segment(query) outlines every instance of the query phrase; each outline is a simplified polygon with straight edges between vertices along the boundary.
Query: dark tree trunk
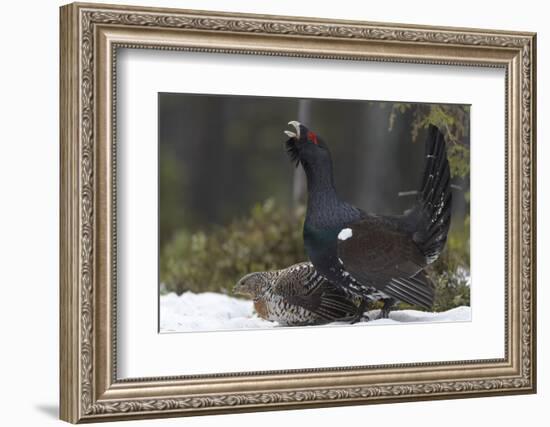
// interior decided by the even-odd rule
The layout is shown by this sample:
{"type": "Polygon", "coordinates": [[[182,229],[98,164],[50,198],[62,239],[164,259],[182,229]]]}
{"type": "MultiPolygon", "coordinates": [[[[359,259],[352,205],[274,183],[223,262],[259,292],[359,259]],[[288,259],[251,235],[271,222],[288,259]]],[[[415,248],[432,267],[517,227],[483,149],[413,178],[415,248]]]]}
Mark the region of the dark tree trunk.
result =
{"type": "MultiPolygon", "coordinates": [[[[298,167],[294,169],[293,182],[293,204],[294,208],[305,205],[307,190],[305,173],[301,165],[298,165],[298,167]]],[[[311,101],[303,99],[299,101],[298,108],[298,121],[308,126],[311,121],[311,101]]]]}

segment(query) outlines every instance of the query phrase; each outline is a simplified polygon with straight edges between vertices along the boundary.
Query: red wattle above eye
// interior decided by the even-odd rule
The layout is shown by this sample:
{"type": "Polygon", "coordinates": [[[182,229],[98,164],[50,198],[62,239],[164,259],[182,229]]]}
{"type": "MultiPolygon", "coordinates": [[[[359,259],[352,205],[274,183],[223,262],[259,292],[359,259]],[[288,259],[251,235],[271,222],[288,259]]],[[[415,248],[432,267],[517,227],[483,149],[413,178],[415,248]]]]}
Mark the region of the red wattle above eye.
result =
{"type": "Polygon", "coordinates": [[[307,137],[309,141],[313,142],[314,144],[318,145],[317,135],[313,132],[312,131],[308,131],[307,137]]]}

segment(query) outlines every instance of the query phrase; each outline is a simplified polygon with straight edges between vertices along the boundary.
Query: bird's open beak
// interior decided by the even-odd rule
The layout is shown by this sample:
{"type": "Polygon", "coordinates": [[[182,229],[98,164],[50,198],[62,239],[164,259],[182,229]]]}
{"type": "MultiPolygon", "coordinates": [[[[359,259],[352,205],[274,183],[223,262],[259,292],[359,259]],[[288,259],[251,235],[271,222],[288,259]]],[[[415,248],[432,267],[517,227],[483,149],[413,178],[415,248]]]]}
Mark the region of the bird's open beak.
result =
{"type": "Polygon", "coordinates": [[[290,130],[285,130],[284,132],[289,138],[293,138],[300,139],[300,123],[297,121],[291,121],[287,124],[294,127],[295,128],[295,132],[289,131],[290,130]]]}

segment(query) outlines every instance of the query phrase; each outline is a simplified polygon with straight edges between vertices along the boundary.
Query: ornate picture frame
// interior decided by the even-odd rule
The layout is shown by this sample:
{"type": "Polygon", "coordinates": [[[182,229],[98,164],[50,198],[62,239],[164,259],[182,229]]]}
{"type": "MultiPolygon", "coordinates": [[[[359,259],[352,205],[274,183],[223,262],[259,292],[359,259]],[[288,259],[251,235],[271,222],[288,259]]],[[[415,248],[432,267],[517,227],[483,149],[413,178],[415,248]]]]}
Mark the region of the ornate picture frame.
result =
{"type": "Polygon", "coordinates": [[[363,404],[536,392],[536,163],[535,95],[536,91],[536,34],[530,33],[326,20],[322,19],[238,14],[76,3],[61,7],[60,136],[61,140],[60,299],[60,417],[72,423],[96,421],[363,404]],[[116,216],[116,64],[118,48],[167,50],[257,55],[462,66],[496,67],[505,70],[505,189],[505,357],[500,359],[296,370],[264,372],[223,373],[193,376],[117,379],[116,291],[117,255],[116,216]]]}

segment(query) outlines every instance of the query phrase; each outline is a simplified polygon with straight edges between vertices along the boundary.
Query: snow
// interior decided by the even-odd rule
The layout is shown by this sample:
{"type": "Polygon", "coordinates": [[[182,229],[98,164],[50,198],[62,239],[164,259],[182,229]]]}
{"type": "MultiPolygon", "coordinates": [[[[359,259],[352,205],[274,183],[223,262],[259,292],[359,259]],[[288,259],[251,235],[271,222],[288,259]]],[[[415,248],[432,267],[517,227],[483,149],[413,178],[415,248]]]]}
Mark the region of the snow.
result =
{"type": "Polygon", "coordinates": [[[390,313],[390,319],[382,319],[371,321],[370,324],[395,323],[405,323],[420,322],[424,323],[437,322],[446,322],[471,321],[471,308],[468,306],[461,306],[449,310],[445,312],[434,313],[411,310],[403,310],[395,311],[390,313]]]}
{"type": "MultiPolygon", "coordinates": [[[[250,329],[265,329],[279,326],[277,322],[272,322],[259,318],[254,312],[252,301],[235,298],[224,294],[210,292],[202,293],[186,292],[179,296],[173,293],[160,296],[160,332],[169,332],[214,331],[225,330],[250,329]]],[[[360,322],[353,325],[335,322],[329,325],[344,325],[348,326],[400,324],[407,323],[450,322],[471,321],[471,308],[467,306],[462,306],[444,312],[434,313],[410,310],[391,311],[389,319],[375,319],[380,311],[374,310],[368,313],[369,317],[377,320],[371,320],[367,322],[360,322]]]]}
{"type": "Polygon", "coordinates": [[[352,229],[348,228],[343,228],[338,235],[338,239],[344,241],[351,237],[352,237],[353,233],[352,234],[352,229]]]}
{"type": "Polygon", "coordinates": [[[277,323],[263,320],[253,313],[253,302],[249,300],[238,299],[223,294],[210,292],[200,293],[186,292],[179,296],[174,293],[160,296],[160,332],[202,331],[269,328],[277,325],[277,323]]]}

